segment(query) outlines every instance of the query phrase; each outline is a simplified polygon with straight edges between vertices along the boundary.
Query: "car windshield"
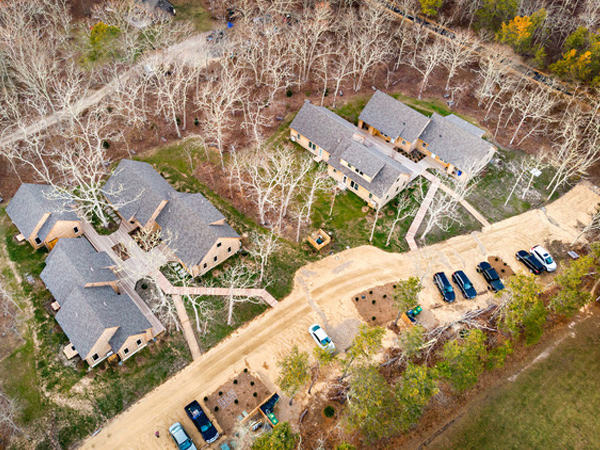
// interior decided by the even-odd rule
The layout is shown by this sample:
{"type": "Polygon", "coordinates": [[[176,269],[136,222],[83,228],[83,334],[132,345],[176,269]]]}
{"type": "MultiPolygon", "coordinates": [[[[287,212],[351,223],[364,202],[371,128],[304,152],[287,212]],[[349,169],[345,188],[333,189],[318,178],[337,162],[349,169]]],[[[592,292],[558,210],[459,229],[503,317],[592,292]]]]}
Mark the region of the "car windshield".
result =
{"type": "Polygon", "coordinates": [[[180,450],[186,450],[190,448],[192,444],[192,441],[189,439],[188,439],[180,444],[179,445],[180,450]]]}
{"type": "Polygon", "coordinates": [[[453,292],[453,288],[450,286],[446,286],[445,288],[445,292],[453,292]]]}
{"type": "Polygon", "coordinates": [[[548,264],[552,264],[553,262],[553,261],[552,257],[548,255],[545,259],[545,262],[548,264]]]}
{"type": "Polygon", "coordinates": [[[327,344],[331,343],[331,339],[328,337],[326,337],[321,341],[323,345],[327,345],[327,344]]]}
{"type": "Polygon", "coordinates": [[[465,289],[469,289],[473,286],[469,283],[467,282],[465,284],[464,282],[464,287],[465,289]]]}
{"type": "Polygon", "coordinates": [[[203,424],[201,427],[201,432],[205,432],[210,429],[211,425],[212,424],[203,424]]]}

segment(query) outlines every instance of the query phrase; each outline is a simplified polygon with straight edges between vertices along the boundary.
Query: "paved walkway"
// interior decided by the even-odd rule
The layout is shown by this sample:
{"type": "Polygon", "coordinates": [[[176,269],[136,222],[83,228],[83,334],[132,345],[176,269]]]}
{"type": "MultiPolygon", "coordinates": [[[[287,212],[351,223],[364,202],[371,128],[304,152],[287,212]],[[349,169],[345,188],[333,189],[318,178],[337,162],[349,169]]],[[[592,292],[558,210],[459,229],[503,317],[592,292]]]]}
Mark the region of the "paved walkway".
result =
{"type": "Polygon", "coordinates": [[[435,178],[432,183],[416,214],[414,219],[405,237],[405,238],[409,245],[409,249],[413,251],[419,249],[415,239],[416,234],[429,208],[437,190],[440,185],[440,180],[437,178],[435,178]]]}

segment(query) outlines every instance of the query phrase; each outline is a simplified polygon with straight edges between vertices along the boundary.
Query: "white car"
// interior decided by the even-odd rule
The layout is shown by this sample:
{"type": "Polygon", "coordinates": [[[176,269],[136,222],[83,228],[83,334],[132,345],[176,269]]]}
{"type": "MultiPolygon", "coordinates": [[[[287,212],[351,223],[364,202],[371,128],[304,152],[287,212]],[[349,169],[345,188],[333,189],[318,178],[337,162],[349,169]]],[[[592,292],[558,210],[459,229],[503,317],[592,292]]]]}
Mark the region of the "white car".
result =
{"type": "Polygon", "coordinates": [[[329,337],[319,324],[312,324],[308,329],[309,333],[313,338],[319,347],[328,351],[332,353],[335,351],[335,346],[329,337]]]}
{"type": "Polygon", "coordinates": [[[550,254],[542,247],[538,245],[532,247],[530,251],[533,256],[542,263],[542,264],[548,272],[552,272],[556,270],[557,266],[556,262],[555,262],[550,254]]]}

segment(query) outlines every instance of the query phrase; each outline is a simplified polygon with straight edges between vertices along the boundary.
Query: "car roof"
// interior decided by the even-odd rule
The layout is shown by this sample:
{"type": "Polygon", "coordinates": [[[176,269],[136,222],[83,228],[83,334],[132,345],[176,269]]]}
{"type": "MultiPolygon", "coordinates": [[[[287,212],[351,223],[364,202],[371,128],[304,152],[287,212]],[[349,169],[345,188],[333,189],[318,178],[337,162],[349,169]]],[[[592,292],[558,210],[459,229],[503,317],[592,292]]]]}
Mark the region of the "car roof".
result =
{"type": "Polygon", "coordinates": [[[328,337],[324,330],[323,329],[319,327],[319,329],[315,330],[314,331],[315,335],[321,340],[328,337]]]}
{"type": "Polygon", "coordinates": [[[442,280],[447,281],[448,281],[448,279],[445,273],[443,272],[439,272],[434,275],[435,276],[437,276],[441,278],[442,280]]]}
{"type": "Polygon", "coordinates": [[[526,255],[530,255],[530,253],[528,251],[524,250],[520,250],[516,253],[519,255],[526,256],[526,255]]]}
{"type": "Polygon", "coordinates": [[[169,432],[170,432],[177,442],[179,444],[186,441],[189,437],[180,423],[175,423],[169,428],[169,432]]]}
{"type": "Polygon", "coordinates": [[[467,277],[465,273],[461,270],[459,270],[454,272],[454,275],[461,278],[462,279],[466,279],[467,277]]]}
{"type": "Polygon", "coordinates": [[[532,251],[536,250],[541,253],[544,254],[549,254],[549,252],[543,247],[539,245],[535,245],[537,246],[532,247],[532,251]]]}
{"type": "Polygon", "coordinates": [[[492,268],[491,264],[485,261],[483,261],[479,263],[480,268],[485,269],[487,269],[492,268]]]}

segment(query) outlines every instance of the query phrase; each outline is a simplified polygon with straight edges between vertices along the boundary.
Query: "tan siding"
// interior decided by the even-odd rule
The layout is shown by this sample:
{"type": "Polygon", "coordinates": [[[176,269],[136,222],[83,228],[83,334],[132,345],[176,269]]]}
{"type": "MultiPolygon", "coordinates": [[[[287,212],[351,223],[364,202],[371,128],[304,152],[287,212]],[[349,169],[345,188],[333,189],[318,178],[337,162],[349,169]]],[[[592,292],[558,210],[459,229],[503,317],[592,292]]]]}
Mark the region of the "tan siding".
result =
{"type": "Polygon", "coordinates": [[[35,242],[35,239],[38,235],[38,233],[41,228],[50,216],[50,213],[45,213],[34,229],[30,236],[27,236],[27,239],[34,248],[39,248],[44,244],[42,243],[39,244],[35,242]]]}
{"type": "Polygon", "coordinates": [[[237,253],[241,246],[239,238],[220,238],[215,244],[200,263],[192,268],[192,272],[193,276],[199,276],[209,271],[213,268],[219,265],[230,257],[237,253]],[[215,256],[217,257],[217,262],[213,261],[215,256]],[[207,267],[203,268],[206,262],[207,267]],[[221,242],[221,246],[217,245],[221,242]],[[230,252],[227,250],[231,248],[230,252]]]}
{"type": "Polygon", "coordinates": [[[109,341],[116,331],[117,331],[118,327],[113,327],[105,330],[99,338],[96,343],[90,351],[85,357],[81,355],[88,363],[90,366],[94,366],[104,359],[105,359],[106,355],[111,349],[109,341]],[[94,354],[98,354],[99,358],[97,361],[94,361],[92,357],[94,354]]]}
{"type": "Polygon", "coordinates": [[[296,131],[290,128],[290,137],[293,137],[296,142],[311,153],[317,157],[319,156],[319,150],[323,151],[320,157],[324,161],[328,161],[330,157],[330,153],[324,149],[318,146],[318,145],[296,131]],[[311,141],[316,147],[316,151],[309,147],[311,141]]]}
{"type": "Polygon", "coordinates": [[[125,360],[146,346],[148,340],[147,333],[142,333],[137,335],[131,336],[127,339],[120,349],[118,349],[117,353],[121,360],[125,360]],[[141,345],[137,345],[138,340],[142,341],[141,345]],[[128,353],[125,353],[125,349],[129,349],[128,353]]]}
{"type": "Polygon", "coordinates": [[[47,236],[45,242],[46,244],[56,239],[65,238],[73,238],[81,235],[82,233],[81,225],[80,221],[58,221],[53,227],[47,236]],[[74,229],[76,227],[79,229],[76,233],[74,229]]]}

